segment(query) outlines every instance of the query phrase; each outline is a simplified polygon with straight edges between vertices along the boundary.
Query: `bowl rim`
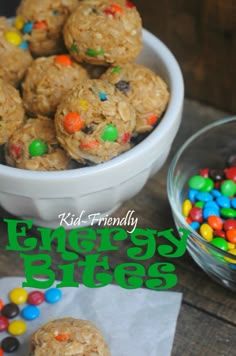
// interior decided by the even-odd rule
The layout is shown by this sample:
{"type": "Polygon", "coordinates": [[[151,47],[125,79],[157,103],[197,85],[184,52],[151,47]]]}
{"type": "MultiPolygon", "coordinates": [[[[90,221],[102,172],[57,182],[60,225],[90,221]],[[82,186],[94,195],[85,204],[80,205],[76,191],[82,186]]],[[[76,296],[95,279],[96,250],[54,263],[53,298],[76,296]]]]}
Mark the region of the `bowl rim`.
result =
{"type": "Polygon", "coordinates": [[[167,193],[169,201],[170,206],[172,210],[173,214],[175,214],[185,228],[190,231],[194,238],[196,238],[198,242],[202,243],[205,247],[210,248],[214,251],[226,257],[236,260],[236,256],[233,255],[213,245],[212,245],[193,229],[186,221],[182,213],[178,210],[177,205],[174,198],[174,192],[173,177],[175,168],[182,154],[191,143],[203,134],[208,131],[218,126],[220,126],[230,122],[236,121],[236,116],[226,117],[227,118],[220,119],[210,124],[209,124],[197,131],[187,139],[183,145],[179,148],[173,157],[169,166],[167,176],[167,193]]]}
{"type": "Polygon", "coordinates": [[[163,137],[163,135],[167,134],[173,123],[173,117],[177,117],[179,112],[181,114],[184,98],[184,83],[182,73],[179,65],[175,57],[166,45],[157,37],[147,30],[143,28],[142,30],[143,38],[148,46],[151,46],[152,50],[157,53],[165,67],[166,67],[172,89],[168,106],[162,119],[158,125],[144,140],[128,151],[106,162],[94,166],[77,168],[63,171],[30,171],[0,164],[0,176],[19,179],[29,179],[33,181],[44,181],[52,180],[55,182],[63,181],[68,178],[76,178],[102,172],[115,167],[118,167],[124,163],[129,161],[140,153],[148,149],[148,150],[155,144],[159,137],[163,137]]]}

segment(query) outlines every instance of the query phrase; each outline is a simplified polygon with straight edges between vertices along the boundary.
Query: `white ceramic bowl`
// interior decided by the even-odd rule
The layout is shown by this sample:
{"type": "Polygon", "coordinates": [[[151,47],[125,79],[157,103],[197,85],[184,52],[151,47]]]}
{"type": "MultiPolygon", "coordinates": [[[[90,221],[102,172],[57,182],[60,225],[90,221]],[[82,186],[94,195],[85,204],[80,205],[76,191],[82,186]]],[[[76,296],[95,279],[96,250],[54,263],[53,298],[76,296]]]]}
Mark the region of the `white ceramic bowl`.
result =
{"type": "Polygon", "coordinates": [[[94,166],[60,172],[39,172],[23,170],[5,166],[0,164],[0,205],[8,212],[23,219],[33,220],[35,225],[54,228],[59,226],[60,220],[58,216],[64,213],[76,217],[83,216],[81,226],[88,224],[92,221],[87,216],[97,213],[102,214],[98,217],[107,216],[117,209],[122,203],[136,195],[143,187],[149,178],[160,169],[166,160],[181,121],[184,96],[184,89],[183,80],[180,68],[173,55],[163,43],[146,30],[143,30],[143,49],[137,61],[160,74],[167,82],[170,88],[171,96],[167,110],[160,123],[147,138],[129,151],[105,163],[94,166]]]}

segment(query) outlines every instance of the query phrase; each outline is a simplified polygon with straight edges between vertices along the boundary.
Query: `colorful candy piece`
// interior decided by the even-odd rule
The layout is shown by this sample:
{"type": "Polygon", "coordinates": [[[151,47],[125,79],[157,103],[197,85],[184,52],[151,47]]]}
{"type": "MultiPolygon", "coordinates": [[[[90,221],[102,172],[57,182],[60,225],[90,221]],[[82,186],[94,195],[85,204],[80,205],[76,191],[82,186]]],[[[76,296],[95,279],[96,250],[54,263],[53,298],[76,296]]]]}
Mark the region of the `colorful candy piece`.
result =
{"type": "Polygon", "coordinates": [[[189,216],[192,220],[192,221],[196,221],[200,223],[203,221],[202,209],[197,207],[193,207],[190,211],[189,216]]]}
{"type": "Polygon", "coordinates": [[[121,143],[124,144],[128,143],[130,141],[131,137],[130,133],[124,133],[124,134],[121,140],[121,143]]]}
{"type": "MultiPolygon", "coordinates": [[[[219,237],[220,238],[216,237],[218,238],[214,238],[211,242],[210,240],[210,244],[216,247],[221,250],[226,251],[227,251],[228,248],[227,243],[225,240],[219,237]]],[[[223,262],[224,260],[224,256],[223,256],[219,253],[211,249],[209,249],[210,252],[214,257],[223,262]]]]}
{"type": "Polygon", "coordinates": [[[21,320],[14,320],[9,324],[8,329],[9,334],[10,334],[14,336],[19,336],[25,333],[27,329],[27,326],[25,322],[21,320]]]}
{"type": "Polygon", "coordinates": [[[0,312],[3,308],[4,304],[1,298],[0,300],[0,312]]]}
{"type": "Polygon", "coordinates": [[[220,208],[220,213],[222,217],[227,218],[236,218],[236,210],[231,208],[222,208],[221,210],[220,208]]]}
{"type": "Polygon", "coordinates": [[[232,168],[225,169],[225,174],[227,179],[230,180],[234,181],[236,184],[236,167],[230,167],[232,168]]]}
{"type": "Polygon", "coordinates": [[[204,168],[200,170],[200,176],[201,176],[205,178],[207,178],[209,175],[209,168],[204,168]]]}
{"type": "Polygon", "coordinates": [[[216,201],[219,207],[224,208],[229,208],[231,207],[230,200],[228,197],[222,195],[219,197],[217,197],[216,201]]]}
{"type": "Polygon", "coordinates": [[[107,97],[106,94],[102,93],[99,93],[99,97],[101,101],[107,101],[107,97]]]}
{"type": "Polygon", "coordinates": [[[9,294],[9,298],[12,303],[18,304],[22,304],[26,302],[28,295],[27,291],[23,288],[15,288],[11,290],[9,294]]]}
{"type": "Polygon", "coordinates": [[[32,141],[29,146],[29,153],[32,157],[41,156],[42,156],[48,152],[48,148],[47,143],[42,140],[38,139],[36,139],[32,141]]]}
{"type": "Polygon", "coordinates": [[[65,130],[69,133],[72,134],[76,132],[81,130],[83,126],[83,122],[81,117],[78,113],[74,112],[70,112],[72,113],[68,113],[64,118],[64,120],[63,122],[65,130]]]}
{"type": "Polygon", "coordinates": [[[236,244],[236,229],[229,229],[228,231],[227,229],[226,236],[227,240],[232,243],[235,244],[236,244]]]}
{"type": "Polygon", "coordinates": [[[205,182],[204,186],[199,190],[202,192],[211,192],[213,190],[214,186],[214,182],[211,178],[207,177],[206,179],[205,177],[205,182]]]}
{"type": "Polygon", "coordinates": [[[112,142],[117,140],[118,136],[118,132],[117,128],[113,125],[109,124],[111,125],[107,125],[101,138],[103,139],[101,140],[108,141],[112,142]]]}
{"type": "Polygon", "coordinates": [[[2,348],[0,346],[0,356],[3,356],[4,354],[4,352],[2,348]]]}
{"type": "Polygon", "coordinates": [[[103,49],[96,50],[94,49],[87,49],[86,53],[87,55],[92,57],[104,54],[105,53],[103,49]]]}
{"type": "Polygon", "coordinates": [[[59,301],[62,297],[62,293],[60,289],[56,288],[52,288],[48,289],[45,293],[45,301],[51,304],[53,304],[59,301]]]}
{"type": "Polygon", "coordinates": [[[55,57],[55,63],[58,64],[62,65],[63,66],[70,66],[72,65],[72,61],[70,56],[68,55],[57,55],[59,56],[55,57]]]}
{"type": "Polygon", "coordinates": [[[150,114],[147,119],[147,121],[148,125],[152,125],[151,126],[155,125],[155,124],[157,121],[158,117],[154,114],[150,114]]]}
{"type": "Polygon", "coordinates": [[[224,226],[224,230],[226,231],[232,229],[236,229],[236,220],[234,219],[227,219],[226,221],[225,219],[224,226]]]}
{"type": "Polygon", "coordinates": [[[9,336],[9,337],[4,338],[1,342],[1,347],[4,352],[8,353],[12,353],[18,350],[18,349],[20,345],[19,341],[14,337],[9,336]]]}
{"type": "Polygon", "coordinates": [[[70,335],[68,334],[57,334],[56,336],[55,334],[55,339],[58,341],[64,341],[68,340],[70,335]]]}
{"type": "Polygon", "coordinates": [[[135,6],[132,2],[128,1],[126,1],[126,5],[127,7],[133,9],[131,8],[135,8],[135,6]]]}
{"type": "Polygon", "coordinates": [[[26,51],[27,49],[28,51],[28,42],[24,40],[25,41],[22,41],[20,45],[17,47],[21,48],[21,49],[26,51]]]}
{"type": "Polygon", "coordinates": [[[30,305],[26,306],[26,307],[22,309],[21,314],[24,319],[29,320],[33,320],[39,317],[40,313],[40,311],[38,307],[34,305],[30,305]]]}
{"type": "Polygon", "coordinates": [[[208,216],[207,220],[209,225],[215,230],[222,230],[223,226],[223,221],[219,216],[211,215],[209,216],[208,216]]]}
{"type": "Polygon", "coordinates": [[[190,178],[188,182],[188,186],[192,189],[199,190],[203,188],[205,184],[205,180],[204,177],[203,177],[199,175],[195,175],[190,178]]]}
{"type": "Polygon", "coordinates": [[[28,296],[27,302],[32,305],[39,305],[43,303],[45,299],[44,293],[40,291],[33,291],[29,293],[28,296]]]}
{"type": "Polygon", "coordinates": [[[15,46],[19,46],[22,42],[22,38],[21,35],[16,32],[12,31],[9,31],[5,33],[5,37],[6,41],[10,43],[15,46]]]}
{"type": "Polygon", "coordinates": [[[230,197],[234,195],[236,191],[236,186],[234,182],[235,181],[230,180],[226,180],[221,184],[221,188],[220,188],[223,195],[227,196],[225,197],[230,197]]]}
{"type": "Polygon", "coordinates": [[[47,29],[48,26],[46,21],[38,21],[40,22],[36,22],[33,26],[34,29],[47,29]]]}
{"type": "Polygon", "coordinates": [[[76,45],[77,44],[72,44],[70,48],[71,52],[78,54],[76,53],[78,53],[78,49],[76,45]]]}
{"type": "Polygon", "coordinates": [[[23,32],[24,34],[28,34],[32,32],[33,27],[33,23],[30,21],[29,21],[26,23],[25,24],[23,28],[23,32]]]}
{"type": "Polygon", "coordinates": [[[18,306],[19,305],[17,305],[13,303],[7,303],[9,304],[5,304],[1,311],[2,315],[9,319],[16,317],[20,312],[20,310],[18,306]]]}
{"type": "Polygon", "coordinates": [[[99,142],[96,140],[92,140],[94,141],[89,141],[83,142],[80,144],[81,148],[86,149],[90,149],[95,148],[99,146],[99,142]]]}
{"type": "Polygon", "coordinates": [[[16,29],[21,30],[23,29],[24,25],[24,20],[19,16],[17,16],[15,20],[14,25],[16,28],[16,29]]]}
{"type": "Polygon", "coordinates": [[[203,223],[200,227],[200,234],[206,241],[210,242],[213,238],[213,230],[211,226],[205,223],[203,223]]]}
{"type": "Polygon", "coordinates": [[[111,74],[119,73],[122,69],[122,67],[116,67],[112,70],[111,74]]]}
{"type": "Polygon", "coordinates": [[[9,323],[8,319],[2,315],[0,315],[0,332],[7,330],[9,323]]]}
{"type": "Polygon", "coordinates": [[[187,217],[189,214],[192,208],[192,204],[190,200],[186,199],[183,203],[182,208],[182,212],[185,217],[187,217]]]}

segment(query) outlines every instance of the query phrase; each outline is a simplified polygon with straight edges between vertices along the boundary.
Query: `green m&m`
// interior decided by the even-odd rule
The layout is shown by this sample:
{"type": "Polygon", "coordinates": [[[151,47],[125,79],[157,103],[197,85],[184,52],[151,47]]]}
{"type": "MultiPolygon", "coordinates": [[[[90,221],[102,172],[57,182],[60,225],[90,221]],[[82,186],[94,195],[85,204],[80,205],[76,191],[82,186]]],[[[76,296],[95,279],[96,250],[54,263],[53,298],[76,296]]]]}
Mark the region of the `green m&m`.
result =
{"type": "Polygon", "coordinates": [[[188,185],[191,189],[200,190],[204,187],[205,183],[205,178],[199,175],[194,175],[196,176],[193,176],[189,179],[188,184],[188,185]]]}
{"type": "Polygon", "coordinates": [[[108,141],[112,142],[117,140],[118,136],[118,131],[116,127],[114,125],[110,124],[111,125],[107,125],[101,138],[103,139],[101,140],[108,141]]]}
{"type": "Polygon", "coordinates": [[[221,185],[221,189],[220,187],[221,192],[224,196],[229,197],[234,196],[234,195],[236,191],[236,185],[233,180],[225,180],[221,185]]]}
{"type": "Polygon", "coordinates": [[[38,139],[36,139],[32,141],[29,146],[29,154],[33,157],[37,156],[41,156],[48,152],[48,147],[45,141],[38,139]]]}

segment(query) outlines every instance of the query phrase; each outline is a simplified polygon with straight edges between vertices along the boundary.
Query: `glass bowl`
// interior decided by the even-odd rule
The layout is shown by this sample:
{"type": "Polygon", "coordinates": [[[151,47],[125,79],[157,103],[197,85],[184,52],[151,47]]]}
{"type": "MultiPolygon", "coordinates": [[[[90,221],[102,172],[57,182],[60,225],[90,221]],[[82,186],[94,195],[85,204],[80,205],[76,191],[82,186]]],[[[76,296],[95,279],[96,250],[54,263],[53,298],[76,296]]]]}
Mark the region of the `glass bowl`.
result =
{"type": "Polygon", "coordinates": [[[217,247],[215,247],[207,241],[195,230],[187,223],[182,213],[182,202],[187,199],[188,185],[188,181],[190,177],[199,173],[202,168],[225,168],[227,159],[231,154],[236,154],[236,117],[232,117],[216,121],[200,130],[187,140],[174,156],[169,168],[167,180],[167,189],[168,197],[175,223],[177,228],[189,229],[189,234],[187,244],[187,249],[194,260],[209,276],[222,285],[236,291],[236,255],[224,251],[217,247]]]}

